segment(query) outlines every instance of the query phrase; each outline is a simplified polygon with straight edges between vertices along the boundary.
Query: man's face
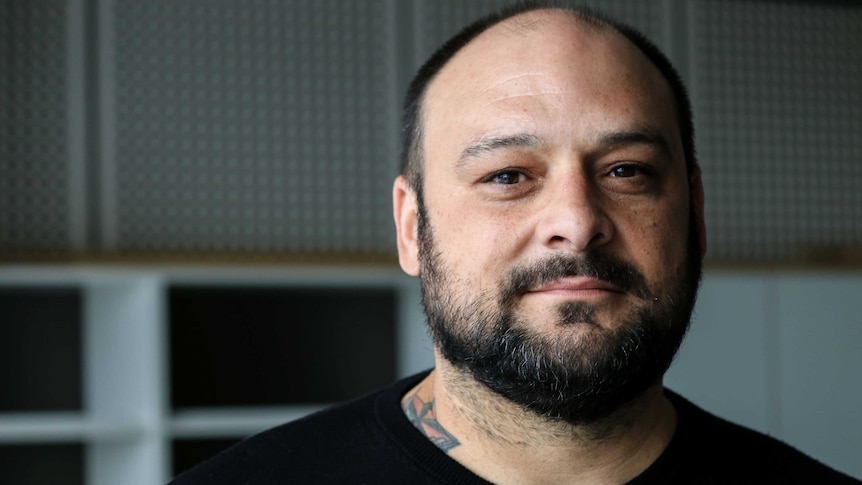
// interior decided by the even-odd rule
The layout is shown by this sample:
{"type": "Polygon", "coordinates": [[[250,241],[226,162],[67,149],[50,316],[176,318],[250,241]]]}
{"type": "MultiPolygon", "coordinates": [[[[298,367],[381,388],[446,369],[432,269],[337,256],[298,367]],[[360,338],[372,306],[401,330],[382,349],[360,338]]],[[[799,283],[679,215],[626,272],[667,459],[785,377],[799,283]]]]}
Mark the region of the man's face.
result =
{"type": "Polygon", "coordinates": [[[457,54],[430,85],[423,106],[424,200],[413,200],[404,180],[396,181],[395,194],[400,256],[403,269],[422,278],[423,300],[439,353],[499,394],[544,415],[576,423],[598,419],[659,381],[669,364],[687,327],[700,273],[700,253],[697,242],[701,199],[699,178],[690,179],[696,192],[692,200],[671,91],[659,72],[631,43],[611,31],[597,32],[560,13],[537,12],[506,21],[480,35],[457,54]],[[541,20],[530,27],[515,27],[523,19],[541,20]]]}

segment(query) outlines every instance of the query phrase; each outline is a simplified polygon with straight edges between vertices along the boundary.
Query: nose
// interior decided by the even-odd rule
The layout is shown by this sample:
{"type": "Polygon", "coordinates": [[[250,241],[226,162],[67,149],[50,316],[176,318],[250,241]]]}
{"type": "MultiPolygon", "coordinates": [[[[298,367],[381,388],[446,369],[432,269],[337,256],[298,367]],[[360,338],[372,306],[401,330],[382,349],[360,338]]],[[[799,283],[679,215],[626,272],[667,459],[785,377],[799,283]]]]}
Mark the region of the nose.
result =
{"type": "Polygon", "coordinates": [[[611,241],[614,235],[614,226],[607,214],[598,189],[594,187],[583,174],[569,174],[554,182],[545,199],[539,213],[540,218],[537,227],[537,235],[543,244],[553,250],[579,253],[600,247],[611,241]]]}

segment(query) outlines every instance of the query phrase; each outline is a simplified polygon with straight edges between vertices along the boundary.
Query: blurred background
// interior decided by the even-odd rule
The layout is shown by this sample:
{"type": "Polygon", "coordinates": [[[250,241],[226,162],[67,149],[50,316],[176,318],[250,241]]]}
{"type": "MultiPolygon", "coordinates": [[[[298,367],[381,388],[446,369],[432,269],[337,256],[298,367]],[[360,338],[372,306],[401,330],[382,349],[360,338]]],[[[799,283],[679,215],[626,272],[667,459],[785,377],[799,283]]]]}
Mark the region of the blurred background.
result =
{"type": "MultiPolygon", "coordinates": [[[[0,482],[14,484],[158,484],[245,436],[431,366],[432,361],[416,281],[401,274],[396,261],[390,196],[397,165],[401,97],[414,71],[436,46],[471,20],[507,1],[337,0],[0,0],[0,482]]],[[[779,437],[840,470],[862,478],[862,184],[862,3],[855,1],[607,0],[584,2],[640,29],[670,56],[687,82],[694,106],[699,159],[704,173],[709,248],[704,283],[691,331],[666,384],[716,414],[779,437]]]]}

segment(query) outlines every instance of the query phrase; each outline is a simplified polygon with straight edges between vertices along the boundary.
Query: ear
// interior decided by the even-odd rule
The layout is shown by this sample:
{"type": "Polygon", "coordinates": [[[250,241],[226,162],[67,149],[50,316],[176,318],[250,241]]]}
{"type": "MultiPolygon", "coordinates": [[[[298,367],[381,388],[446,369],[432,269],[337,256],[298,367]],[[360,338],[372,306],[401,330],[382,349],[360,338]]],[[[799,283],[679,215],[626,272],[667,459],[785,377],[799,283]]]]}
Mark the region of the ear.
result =
{"type": "Polygon", "coordinates": [[[418,239],[418,207],[415,192],[403,176],[398,176],[395,180],[393,187],[393,214],[396,227],[399,262],[402,269],[408,274],[414,276],[419,276],[418,239]]]}
{"type": "Polygon", "coordinates": [[[690,195],[692,202],[693,220],[698,226],[698,232],[700,241],[701,255],[702,259],[706,253],[707,247],[707,238],[704,211],[705,196],[702,181],[700,167],[694,169],[690,177],[690,195]]]}

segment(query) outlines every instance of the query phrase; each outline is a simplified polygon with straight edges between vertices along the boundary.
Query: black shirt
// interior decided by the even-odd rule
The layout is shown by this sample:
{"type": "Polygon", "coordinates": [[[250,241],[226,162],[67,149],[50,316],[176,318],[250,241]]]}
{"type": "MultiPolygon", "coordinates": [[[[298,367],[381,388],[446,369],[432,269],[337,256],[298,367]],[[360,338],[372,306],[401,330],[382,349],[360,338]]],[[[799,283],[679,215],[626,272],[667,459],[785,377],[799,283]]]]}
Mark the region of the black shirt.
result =
{"type": "MultiPolygon", "coordinates": [[[[474,474],[451,458],[415,429],[402,412],[400,398],[428,374],[426,372],[402,380],[388,387],[347,403],[338,405],[248,438],[179,476],[170,485],[221,485],[332,484],[487,485],[491,483],[474,474]]],[[[656,461],[629,484],[862,484],[858,481],[840,473],[772,437],[731,423],[707,412],[667,389],[666,394],[676,408],[679,417],[677,430],[669,446],[656,461]]]]}

